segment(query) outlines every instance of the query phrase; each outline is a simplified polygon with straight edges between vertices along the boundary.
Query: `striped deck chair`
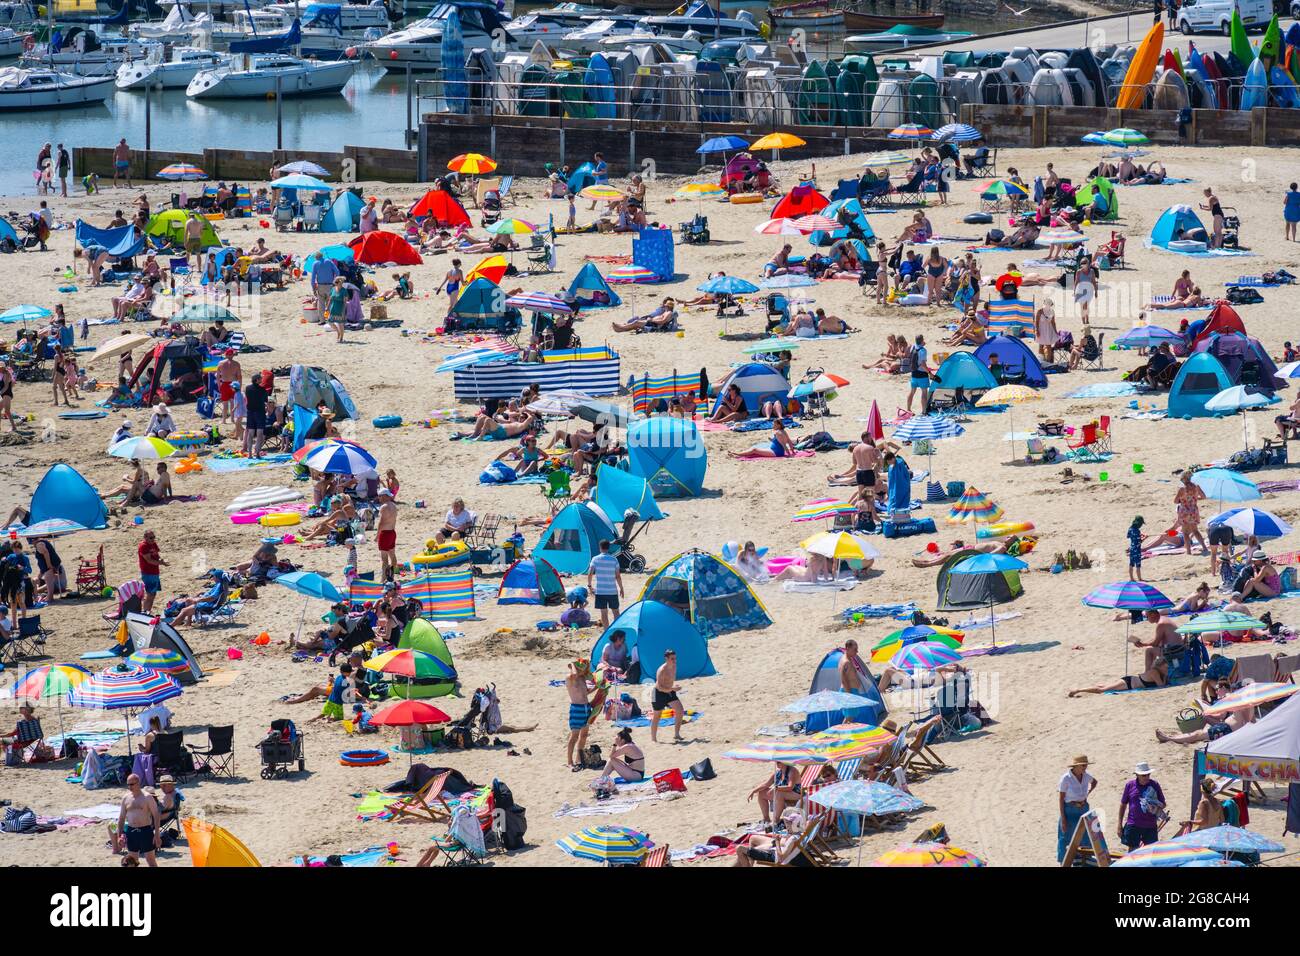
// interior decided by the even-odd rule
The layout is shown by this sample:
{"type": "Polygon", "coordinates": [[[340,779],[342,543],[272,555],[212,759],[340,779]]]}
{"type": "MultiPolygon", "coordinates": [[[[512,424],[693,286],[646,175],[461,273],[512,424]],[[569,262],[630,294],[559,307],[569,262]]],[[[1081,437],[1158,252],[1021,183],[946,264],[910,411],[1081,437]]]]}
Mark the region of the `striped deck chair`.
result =
{"type": "Polygon", "coordinates": [[[888,750],[877,764],[869,779],[886,782],[893,776],[895,769],[904,765],[907,748],[907,735],[912,725],[910,722],[898,731],[895,739],[888,750]]]}
{"type": "Polygon", "coordinates": [[[387,809],[392,813],[394,821],[399,822],[415,821],[420,822],[450,822],[451,808],[441,794],[451,771],[447,770],[429,780],[420,790],[402,797],[389,805],[387,809]]]}
{"type": "Polygon", "coordinates": [[[665,868],[670,866],[669,857],[669,846],[665,844],[650,849],[639,865],[642,868],[665,868]]]}
{"type": "Polygon", "coordinates": [[[930,734],[938,728],[942,718],[937,715],[919,724],[909,740],[903,765],[905,770],[923,773],[938,772],[949,767],[928,744],[930,734]]]}
{"type": "Polygon", "coordinates": [[[816,867],[824,867],[839,859],[831,850],[829,854],[816,843],[824,823],[824,815],[809,818],[802,833],[795,838],[777,836],[777,851],[774,861],[752,860],[755,865],[764,866],[786,867],[794,865],[791,862],[801,852],[816,867]]]}
{"type": "Polygon", "coordinates": [[[990,331],[1017,338],[1033,327],[1035,311],[1033,301],[1013,300],[999,300],[995,299],[988,302],[990,320],[988,326],[990,331]]]}

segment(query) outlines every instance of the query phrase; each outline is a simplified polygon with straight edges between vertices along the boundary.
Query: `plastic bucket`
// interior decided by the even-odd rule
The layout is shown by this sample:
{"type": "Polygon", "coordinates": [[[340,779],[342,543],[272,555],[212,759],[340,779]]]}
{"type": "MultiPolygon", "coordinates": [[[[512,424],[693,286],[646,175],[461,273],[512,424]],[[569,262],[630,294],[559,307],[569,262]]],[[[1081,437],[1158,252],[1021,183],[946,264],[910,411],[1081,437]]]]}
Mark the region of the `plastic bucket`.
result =
{"type": "Polygon", "coordinates": [[[312,301],[310,304],[304,303],[302,310],[303,318],[306,323],[317,324],[321,321],[321,314],[316,302],[312,301]]]}

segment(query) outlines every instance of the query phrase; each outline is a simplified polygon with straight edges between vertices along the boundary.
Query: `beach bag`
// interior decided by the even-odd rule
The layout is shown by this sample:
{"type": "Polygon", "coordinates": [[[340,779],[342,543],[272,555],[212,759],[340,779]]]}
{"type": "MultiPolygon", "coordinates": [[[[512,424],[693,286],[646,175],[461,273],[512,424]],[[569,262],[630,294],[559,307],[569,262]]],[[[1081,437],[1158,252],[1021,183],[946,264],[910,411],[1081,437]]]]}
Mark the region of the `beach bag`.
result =
{"type": "Polygon", "coordinates": [[[1198,708],[1190,707],[1180,711],[1176,718],[1176,723],[1181,733],[1191,733],[1201,729],[1205,726],[1206,718],[1198,708]]]}
{"type": "Polygon", "coordinates": [[[687,790],[681,770],[674,768],[669,770],[661,771],[653,775],[652,779],[657,793],[676,792],[683,792],[687,790]]]}
{"type": "Polygon", "coordinates": [[[9,833],[27,833],[35,831],[37,826],[36,814],[30,809],[26,807],[21,808],[10,806],[5,809],[4,821],[0,821],[0,830],[9,833]]]}
{"type": "Polygon", "coordinates": [[[587,769],[594,769],[598,770],[603,769],[605,763],[601,748],[597,745],[588,745],[582,753],[583,766],[587,769]]]}
{"type": "Polygon", "coordinates": [[[716,773],[709,758],[706,758],[701,761],[691,766],[690,771],[693,780],[700,781],[704,781],[711,780],[716,778],[716,773]]]}
{"type": "Polygon", "coordinates": [[[517,850],[524,846],[524,835],[527,829],[526,812],[524,807],[512,803],[510,807],[502,811],[503,823],[500,838],[501,846],[508,851],[517,850]]]}

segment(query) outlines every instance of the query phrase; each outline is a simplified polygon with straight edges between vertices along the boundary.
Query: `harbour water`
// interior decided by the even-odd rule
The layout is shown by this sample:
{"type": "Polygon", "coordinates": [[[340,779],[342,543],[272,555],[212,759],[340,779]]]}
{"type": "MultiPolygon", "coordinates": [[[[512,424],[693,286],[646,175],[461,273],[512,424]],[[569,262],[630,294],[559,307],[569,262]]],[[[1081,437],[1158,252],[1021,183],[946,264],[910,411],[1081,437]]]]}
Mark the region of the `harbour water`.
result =
{"type": "MultiPolygon", "coordinates": [[[[342,94],[282,101],[281,130],[284,149],[340,150],[345,145],[403,148],[407,114],[407,84],[404,76],[385,73],[374,61],[364,61],[342,94]]],[[[143,93],[118,91],[103,106],[0,115],[0,195],[35,195],[34,169],[37,155],[44,142],[103,147],[116,143],[123,135],[134,149],[146,146],[146,98],[143,93]]],[[[194,101],[180,89],[154,93],[148,117],[152,150],[197,152],[208,146],[265,150],[277,148],[276,104],[270,100],[194,101]]],[[[944,28],[982,33],[1045,22],[1049,17],[1032,11],[1009,25],[1010,15],[995,22],[950,16],[944,28]]],[[[827,41],[814,36],[807,39],[810,57],[823,57],[827,41]]],[[[831,40],[828,52],[836,56],[836,45],[831,40]]]]}

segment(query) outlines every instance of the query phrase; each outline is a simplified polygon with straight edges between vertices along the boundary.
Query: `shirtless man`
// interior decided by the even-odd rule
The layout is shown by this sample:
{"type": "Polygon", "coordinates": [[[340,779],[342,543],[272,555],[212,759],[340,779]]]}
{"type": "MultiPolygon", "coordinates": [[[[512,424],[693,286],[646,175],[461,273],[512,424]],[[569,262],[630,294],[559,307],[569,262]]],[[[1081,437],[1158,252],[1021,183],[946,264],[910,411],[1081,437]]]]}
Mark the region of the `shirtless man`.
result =
{"type": "Polygon", "coordinates": [[[218,383],[221,414],[221,423],[229,423],[231,419],[232,404],[236,393],[242,388],[242,368],[240,364],[235,358],[236,350],[228,347],[224,352],[224,359],[217,365],[216,374],[218,383]]]}
{"type": "Polygon", "coordinates": [[[200,217],[196,215],[187,218],[184,230],[184,247],[187,263],[192,254],[195,258],[195,265],[202,272],[203,264],[202,240],[205,221],[200,217]]]}
{"type": "Polygon", "coordinates": [[[138,866],[142,853],[150,867],[157,867],[155,852],[160,846],[160,814],[156,800],[142,790],[141,779],[137,774],[131,774],[126,781],[130,792],[122,798],[117,825],[117,843],[114,848],[115,853],[124,843],[125,855],[122,862],[122,866],[138,866]]]}
{"type": "Polygon", "coordinates": [[[859,648],[856,641],[851,639],[845,642],[843,653],[839,667],[840,690],[845,693],[856,694],[865,694],[869,692],[869,680],[866,668],[859,656],[859,648]]]}
{"type": "Polygon", "coordinates": [[[852,447],[851,456],[854,463],[856,492],[850,500],[850,504],[856,504],[859,499],[868,503],[872,519],[876,520],[875,493],[877,481],[877,474],[880,464],[881,454],[869,431],[864,431],[861,435],[861,442],[852,447]]]}
{"type": "Polygon", "coordinates": [[[582,769],[582,755],[587,741],[591,712],[591,708],[588,693],[588,679],[590,675],[590,662],[584,659],[579,659],[569,665],[565,683],[570,702],[568,718],[569,734],[566,751],[566,764],[572,771],[576,772],[582,769]]]}
{"type": "Polygon", "coordinates": [[[668,649],[664,654],[664,663],[657,669],[653,694],[650,733],[652,742],[657,742],[657,733],[662,711],[666,707],[672,710],[674,717],[674,742],[682,742],[681,729],[684,718],[684,708],[677,694],[681,687],[676,682],[677,665],[676,652],[668,649]]]}
{"type": "Polygon", "coordinates": [[[397,573],[398,563],[395,550],[396,546],[397,507],[393,499],[391,489],[381,485],[378,494],[381,502],[378,512],[378,529],[376,541],[381,560],[382,581],[392,581],[397,573]]]}
{"type": "Polygon", "coordinates": [[[1174,622],[1167,616],[1155,610],[1147,610],[1145,614],[1146,620],[1155,626],[1155,632],[1151,641],[1145,643],[1138,638],[1132,638],[1133,646],[1146,648],[1144,663],[1144,669],[1151,669],[1156,660],[1163,657],[1165,647],[1184,644],[1183,637],[1177,633],[1174,622]]]}

